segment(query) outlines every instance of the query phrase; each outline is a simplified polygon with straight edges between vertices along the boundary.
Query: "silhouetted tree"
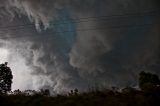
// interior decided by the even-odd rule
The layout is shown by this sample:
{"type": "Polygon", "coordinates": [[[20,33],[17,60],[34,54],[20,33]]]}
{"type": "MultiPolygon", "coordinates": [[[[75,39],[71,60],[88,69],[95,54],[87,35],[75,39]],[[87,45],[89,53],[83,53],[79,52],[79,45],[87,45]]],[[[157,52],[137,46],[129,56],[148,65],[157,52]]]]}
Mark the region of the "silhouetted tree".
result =
{"type": "Polygon", "coordinates": [[[49,89],[41,89],[40,92],[41,95],[45,96],[49,96],[50,94],[50,93],[49,89]]]}
{"type": "Polygon", "coordinates": [[[149,73],[147,73],[143,71],[143,72],[140,73],[139,82],[139,87],[143,90],[148,88],[152,88],[157,86],[160,85],[160,81],[157,75],[149,73]]]}
{"type": "Polygon", "coordinates": [[[0,64],[0,93],[8,93],[6,92],[11,91],[11,86],[13,77],[12,74],[11,69],[6,65],[9,63],[5,62],[4,64],[0,64]]]}

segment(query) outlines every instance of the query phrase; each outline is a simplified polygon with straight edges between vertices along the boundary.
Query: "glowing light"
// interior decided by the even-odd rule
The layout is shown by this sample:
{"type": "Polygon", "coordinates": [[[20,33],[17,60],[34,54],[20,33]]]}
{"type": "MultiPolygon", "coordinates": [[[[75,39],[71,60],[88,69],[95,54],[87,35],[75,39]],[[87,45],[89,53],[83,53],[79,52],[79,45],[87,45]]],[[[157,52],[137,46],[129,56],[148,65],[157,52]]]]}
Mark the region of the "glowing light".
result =
{"type": "Polygon", "coordinates": [[[6,62],[8,59],[9,51],[8,50],[4,48],[0,48],[0,64],[6,62]]]}

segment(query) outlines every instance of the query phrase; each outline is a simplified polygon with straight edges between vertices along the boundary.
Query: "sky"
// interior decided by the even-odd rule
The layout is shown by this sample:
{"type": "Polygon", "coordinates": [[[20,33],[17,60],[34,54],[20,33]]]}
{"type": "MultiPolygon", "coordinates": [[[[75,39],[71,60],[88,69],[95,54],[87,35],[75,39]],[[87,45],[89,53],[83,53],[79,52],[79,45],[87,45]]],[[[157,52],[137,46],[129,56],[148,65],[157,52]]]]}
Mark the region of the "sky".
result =
{"type": "Polygon", "coordinates": [[[23,90],[30,89],[49,89],[53,93],[60,93],[68,91],[77,87],[80,91],[84,91],[90,88],[98,86],[105,87],[110,87],[115,86],[119,87],[132,86],[137,86],[139,72],[144,71],[144,70],[150,72],[160,75],[158,70],[159,52],[160,48],[159,43],[160,38],[159,23],[160,2],[156,0],[91,0],[19,0],[0,0],[0,62],[3,63],[8,61],[13,73],[13,82],[12,89],[19,89],[23,90]]]}

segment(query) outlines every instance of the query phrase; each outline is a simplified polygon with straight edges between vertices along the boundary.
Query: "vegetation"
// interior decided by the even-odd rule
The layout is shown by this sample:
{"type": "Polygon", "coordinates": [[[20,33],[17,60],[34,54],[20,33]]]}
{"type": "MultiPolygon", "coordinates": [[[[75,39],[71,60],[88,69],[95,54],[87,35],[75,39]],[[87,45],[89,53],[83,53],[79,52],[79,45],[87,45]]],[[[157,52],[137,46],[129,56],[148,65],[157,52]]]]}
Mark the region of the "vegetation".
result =
{"type": "Polygon", "coordinates": [[[10,91],[11,91],[12,78],[13,78],[11,70],[8,66],[7,68],[7,62],[4,63],[6,64],[0,64],[0,93],[6,93],[10,91]]]}
{"type": "Polygon", "coordinates": [[[139,83],[139,87],[143,90],[147,89],[148,88],[153,88],[160,85],[160,81],[157,75],[149,73],[147,73],[143,71],[143,72],[140,73],[139,83]]]}
{"type": "Polygon", "coordinates": [[[45,95],[38,93],[31,95],[27,95],[23,93],[6,95],[1,95],[0,98],[0,102],[2,105],[3,106],[9,105],[16,106],[160,106],[159,99],[160,101],[160,88],[153,89],[155,90],[153,91],[148,92],[141,90],[137,90],[133,88],[128,87],[120,91],[115,91],[106,89],[106,90],[101,91],[97,90],[88,92],[86,93],[69,93],[69,94],[53,96],[45,95]]]}
{"type": "MultiPolygon", "coordinates": [[[[14,92],[6,93],[1,93],[0,98],[0,105],[3,106],[53,106],[160,106],[160,81],[157,75],[149,73],[143,72],[140,73],[139,81],[139,85],[140,89],[133,88],[131,87],[127,87],[123,89],[118,89],[114,87],[111,89],[100,90],[96,89],[91,91],[80,93],[79,93],[78,89],[72,90],[67,94],[63,94],[55,96],[50,96],[49,90],[43,90],[43,89],[39,91],[29,90],[24,91],[16,90],[14,92]]],[[[5,90],[7,91],[11,90],[9,89],[10,90],[5,90]]],[[[12,77],[9,78],[12,79],[12,77]]],[[[2,67],[1,70],[3,69],[2,67]]]]}

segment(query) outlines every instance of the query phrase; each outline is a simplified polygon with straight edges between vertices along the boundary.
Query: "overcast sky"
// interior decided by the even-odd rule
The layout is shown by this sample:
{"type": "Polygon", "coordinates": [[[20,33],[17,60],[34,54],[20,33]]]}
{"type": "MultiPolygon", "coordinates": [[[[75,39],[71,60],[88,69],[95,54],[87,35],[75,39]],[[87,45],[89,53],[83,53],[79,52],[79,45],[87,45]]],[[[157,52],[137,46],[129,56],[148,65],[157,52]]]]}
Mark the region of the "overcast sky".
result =
{"type": "Polygon", "coordinates": [[[8,61],[14,75],[13,84],[12,88],[24,90],[27,89],[34,89],[47,88],[54,92],[61,92],[76,88],[82,90],[86,90],[91,87],[98,86],[108,87],[115,86],[121,87],[128,86],[137,86],[138,73],[143,70],[149,71],[160,75],[157,69],[158,65],[157,65],[159,50],[159,12],[160,2],[157,0],[85,0],[0,0],[0,62],[3,63],[8,61]]]}

